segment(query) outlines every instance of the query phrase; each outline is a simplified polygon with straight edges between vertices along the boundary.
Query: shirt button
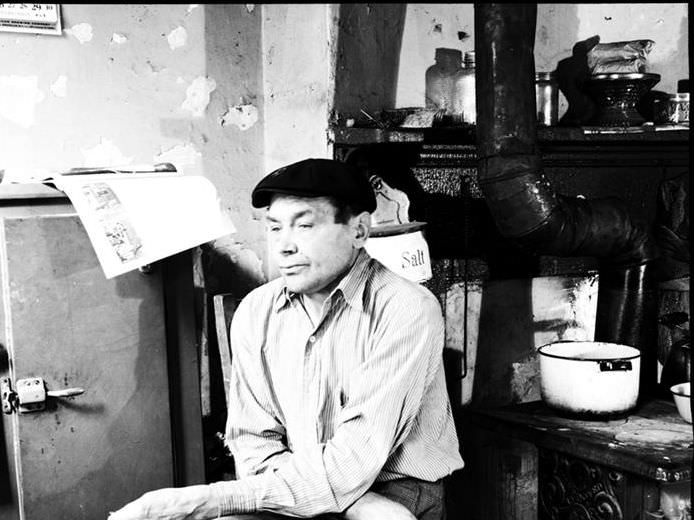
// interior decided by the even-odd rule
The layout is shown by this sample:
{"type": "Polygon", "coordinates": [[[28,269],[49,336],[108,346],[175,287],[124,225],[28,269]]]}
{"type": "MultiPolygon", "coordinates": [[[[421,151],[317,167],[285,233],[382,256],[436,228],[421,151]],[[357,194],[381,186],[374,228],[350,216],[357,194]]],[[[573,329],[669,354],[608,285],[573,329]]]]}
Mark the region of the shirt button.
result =
{"type": "Polygon", "coordinates": [[[316,339],[313,335],[309,337],[309,341],[311,344],[315,343],[316,339]]]}

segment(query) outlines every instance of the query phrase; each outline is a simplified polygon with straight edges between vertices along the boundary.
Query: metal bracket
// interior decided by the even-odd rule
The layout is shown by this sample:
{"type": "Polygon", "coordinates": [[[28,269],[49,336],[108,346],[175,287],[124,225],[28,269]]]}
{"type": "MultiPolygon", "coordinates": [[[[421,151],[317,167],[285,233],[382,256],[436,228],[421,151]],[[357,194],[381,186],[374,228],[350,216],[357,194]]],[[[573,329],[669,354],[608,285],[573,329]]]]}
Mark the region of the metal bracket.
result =
{"type": "Polygon", "coordinates": [[[605,360],[599,361],[599,367],[601,372],[612,371],[632,371],[632,365],[631,361],[625,360],[616,359],[614,360],[605,360]]]}
{"type": "Polygon", "coordinates": [[[2,403],[2,407],[3,413],[7,414],[11,414],[15,409],[17,397],[16,393],[12,390],[9,377],[5,377],[0,379],[0,396],[2,403]]]}

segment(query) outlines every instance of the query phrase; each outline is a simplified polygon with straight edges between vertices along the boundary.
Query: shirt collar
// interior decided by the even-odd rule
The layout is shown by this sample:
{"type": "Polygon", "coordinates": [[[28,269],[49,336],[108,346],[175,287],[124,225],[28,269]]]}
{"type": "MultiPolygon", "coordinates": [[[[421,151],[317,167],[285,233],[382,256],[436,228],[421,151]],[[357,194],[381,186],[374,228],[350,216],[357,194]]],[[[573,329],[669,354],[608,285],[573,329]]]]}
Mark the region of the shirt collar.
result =
{"type": "Polygon", "coordinates": [[[273,307],[274,311],[278,312],[284,307],[291,304],[292,299],[298,295],[289,291],[286,285],[282,285],[280,290],[276,295],[273,307]]]}
{"type": "Polygon", "coordinates": [[[368,268],[371,258],[364,248],[361,248],[354,263],[347,274],[341,280],[331,295],[340,290],[344,299],[347,303],[355,309],[361,311],[363,310],[363,295],[368,274],[368,268]]]}
{"type": "MultiPolygon", "coordinates": [[[[371,258],[364,248],[361,248],[352,266],[348,272],[337,285],[328,298],[329,299],[333,298],[336,293],[340,292],[347,304],[360,311],[363,310],[363,294],[367,277],[367,271],[371,258]]],[[[273,309],[277,313],[299,295],[290,291],[283,284],[275,299],[273,309]]]]}

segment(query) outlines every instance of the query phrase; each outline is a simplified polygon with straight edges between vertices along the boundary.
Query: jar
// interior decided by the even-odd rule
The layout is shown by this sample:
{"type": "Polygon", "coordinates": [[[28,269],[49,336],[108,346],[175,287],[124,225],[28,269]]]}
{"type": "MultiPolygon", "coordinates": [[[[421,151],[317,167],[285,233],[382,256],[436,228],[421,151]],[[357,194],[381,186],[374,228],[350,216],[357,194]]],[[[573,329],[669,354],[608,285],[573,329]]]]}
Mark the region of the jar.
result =
{"type": "Polygon", "coordinates": [[[454,80],[453,107],[453,113],[465,123],[472,124],[476,124],[476,106],[475,51],[469,51],[465,53],[464,67],[456,76],[454,80]]]}
{"type": "Polygon", "coordinates": [[[553,126],[557,124],[558,118],[558,87],[555,72],[538,72],[535,76],[536,110],[538,124],[544,126],[553,126]]]}
{"type": "Polygon", "coordinates": [[[443,110],[447,113],[452,112],[453,102],[453,84],[455,76],[462,68],[462,52],[458,50],[445,48],[437,48],[435,52],[435,64],[429,67],[425,73],[425,108],[430,109],[443,110]]]}
{"type": "Polygon", "coordinates": [[[666,99],[654,99],[654,123],[662,125],[673,124],[681,124],[689,126],[689,93],[678,93],[669,95],[666,99]]]}

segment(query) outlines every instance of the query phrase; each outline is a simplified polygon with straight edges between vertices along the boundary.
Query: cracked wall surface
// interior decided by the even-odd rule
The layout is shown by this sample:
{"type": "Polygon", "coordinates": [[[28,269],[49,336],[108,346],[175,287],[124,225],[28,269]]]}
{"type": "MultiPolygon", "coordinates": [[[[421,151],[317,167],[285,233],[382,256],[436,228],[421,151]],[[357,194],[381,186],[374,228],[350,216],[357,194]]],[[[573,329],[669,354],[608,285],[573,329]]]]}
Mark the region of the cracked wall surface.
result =
{"type": "Polygon", "coordinates": [[[259,10],[238,6],[202,6],[195,4],[157,5],[109,5],[69,4],[61,6],[64,31],[60,36],[0,32],[0,168],[14,176],[41,177],[43,173],[84,166],[172,163],[185,174],[205,175],[212,180],[239,230],[237,242],[251,248],[259,259],[263,252],[261,230],[253,219],[249,205],[251,187],[263,173],[261,52],[259,10]],[[231,124],[223,124],[231,107],[242,107],[242,114],[231,124]]]}
{"type": "MultiPolygon", "coordinates": [[[[204,18],[202,9],[187,13],[187,5],[164,6],[150,5],[62,5],[63,34],[59,36],[12,33],[0,33],[0,56],[3,78],[12,77],[36,81],[25,95],[33,95],[33,106],[29,100],[22,105],[23,117],[7,117],[9,111],[0,109],[0,133],[2,137],[2,167],[16,169],[28,173],[37,170],[59,170],[73,167],[112,164],[116,160],[150,165],[158,153],[178,145],[199,146],[193,128],[185,135],[172,136],[167,132],[166,120],[191,118],[180,106],[186,98],[186,87],[197,77],[205,74],[204,18]],[[167,34],[183,24],[187,27],[188,43],[173,50],[167,41],[167,34]]],[[[8,88],[0,79],[0,97],[7,97],[8,88]]],[[[200,173],[200,163],[189,168],[190,173],[200,173]]]]}

